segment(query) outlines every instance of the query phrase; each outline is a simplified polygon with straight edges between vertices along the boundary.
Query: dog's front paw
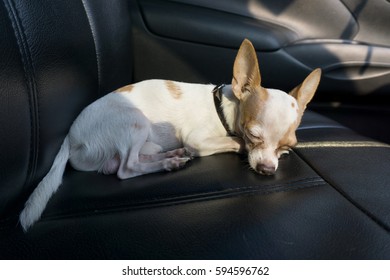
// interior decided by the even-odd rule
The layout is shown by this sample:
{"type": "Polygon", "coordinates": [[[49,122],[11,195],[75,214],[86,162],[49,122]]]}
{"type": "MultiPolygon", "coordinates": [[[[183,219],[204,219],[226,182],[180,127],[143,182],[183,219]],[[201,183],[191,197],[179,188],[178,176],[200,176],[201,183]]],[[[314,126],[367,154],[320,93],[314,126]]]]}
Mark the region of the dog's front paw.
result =
{"type": "Polygon", "coordinates": [[[191,160],[195,157],[195,153],[188,148],[186,147],[184,148],[183,149],[183,156],[191,159],[191,160]]]}
{"type": "Polygon", "coordinates": [[[185,158],[193,159],[194,155],[188,148],[181,148],[177,149],[174,150],[166,152],[166,157],[170,158],[174,157],[185,158]]]}
{"type": "Polygon", "coordinates": [[[278,149],[277,151],[277,155],[278,159],[282,158],[290,153],[291,150],[289,149],[278,149]]]}
{"type": "Polygon", "coordinates": [[[187,162],[191,160],[191,158],[189,157],[179,157],[175,156],[175,157],[165,159],[163,162],[164,169],[168,171],[171,171],[180,169],[184,167],[187,162]]]}

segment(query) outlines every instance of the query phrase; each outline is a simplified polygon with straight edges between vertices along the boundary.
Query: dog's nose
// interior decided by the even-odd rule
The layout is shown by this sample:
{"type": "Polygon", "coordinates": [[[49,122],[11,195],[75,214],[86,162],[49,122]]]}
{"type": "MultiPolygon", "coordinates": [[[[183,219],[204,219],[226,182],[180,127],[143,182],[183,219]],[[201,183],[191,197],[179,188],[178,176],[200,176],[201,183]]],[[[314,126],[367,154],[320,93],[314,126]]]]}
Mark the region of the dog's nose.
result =
{"type": "Polygon", "coordinates": [[[258,163],[256,168],[257,172],[258,172],[263,175],[274,175],[276,171],[276,169],[274,165],[269,165],[261,163],[258,163]]]}

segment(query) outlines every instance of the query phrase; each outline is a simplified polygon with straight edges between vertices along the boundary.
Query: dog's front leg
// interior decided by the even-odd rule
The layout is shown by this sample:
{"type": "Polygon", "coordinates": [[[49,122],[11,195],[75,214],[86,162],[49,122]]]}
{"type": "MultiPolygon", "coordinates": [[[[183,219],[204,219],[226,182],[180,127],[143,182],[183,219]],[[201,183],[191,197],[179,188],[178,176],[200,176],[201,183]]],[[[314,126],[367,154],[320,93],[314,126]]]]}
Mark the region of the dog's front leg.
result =
{"type": "Polygon", "coordinates": [[[245,144],[242,138],[236,137],[212,137],[200,140],[193,143],[188,143],[184,145],[195,155],[200,157],[215,154],[229,152],[233,152],[240,153],[244,152],[245,148],[245,144]]]}

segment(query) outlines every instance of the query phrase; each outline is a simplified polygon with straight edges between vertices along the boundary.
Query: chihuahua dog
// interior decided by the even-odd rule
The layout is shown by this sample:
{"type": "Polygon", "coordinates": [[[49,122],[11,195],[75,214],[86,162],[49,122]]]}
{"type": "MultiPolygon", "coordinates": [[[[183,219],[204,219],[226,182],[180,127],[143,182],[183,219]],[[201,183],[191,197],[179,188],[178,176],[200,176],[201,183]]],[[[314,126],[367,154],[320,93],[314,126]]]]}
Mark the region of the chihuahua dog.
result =
{"type": "Polygon", "coordinates": [[[61,184],[66,164],[68,160],[74,169],[82,171],[96,171],[106,174],[116,174],[119,179],[126,179],[154,172],[175,170],[181,168],[192,158],[227,152],[247,152],[250,168],[263,175],[273,175],[278,168],[278,158],[297,143],[295,133],[307,104],[312,99],[320,80],[322,70],[316,69],[298,86],[288,94],[279,90],[261,87],[261,78],[255,49],[248,39],[242,42],[234,63],[232,85],[221,86],[184,83],[165,80],[149,80],[123,87],[99,99],[84,109],[74,122],[59,151],[50,170],[31,195],[20,215],[20,223],[25,231],[39,219],[49,199],[61,184]]]}

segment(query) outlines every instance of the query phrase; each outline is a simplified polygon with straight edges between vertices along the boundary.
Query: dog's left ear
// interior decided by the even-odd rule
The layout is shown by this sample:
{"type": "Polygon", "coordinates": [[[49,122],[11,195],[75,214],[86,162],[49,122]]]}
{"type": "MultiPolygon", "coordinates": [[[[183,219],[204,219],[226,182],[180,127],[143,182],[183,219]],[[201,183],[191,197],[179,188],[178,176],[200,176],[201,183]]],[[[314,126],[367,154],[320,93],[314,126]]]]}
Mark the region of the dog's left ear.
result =
{"type": "Polygon", "coordinates": [[[306,108],[306,107],[313,97],[316,91],[320,81],[322,72],[321,69],[317,68],[310,73],[303,82],[303,83],[298,86],[291,91],[290,94],[292,96],[297,100],[300,112],[301,112],[301,115],[306,108]]]}
{"type": "Polygon", "coordinates": [[[247,38],[242,43],[239,50],[234,63],[233,71],[232,88],[234,93],[236,97],[240,100],[244,99],[250,92],[251,87],[256,87],[260,86],[261,80],[257,57],[255,49],[252,44],[247,38]]]}

